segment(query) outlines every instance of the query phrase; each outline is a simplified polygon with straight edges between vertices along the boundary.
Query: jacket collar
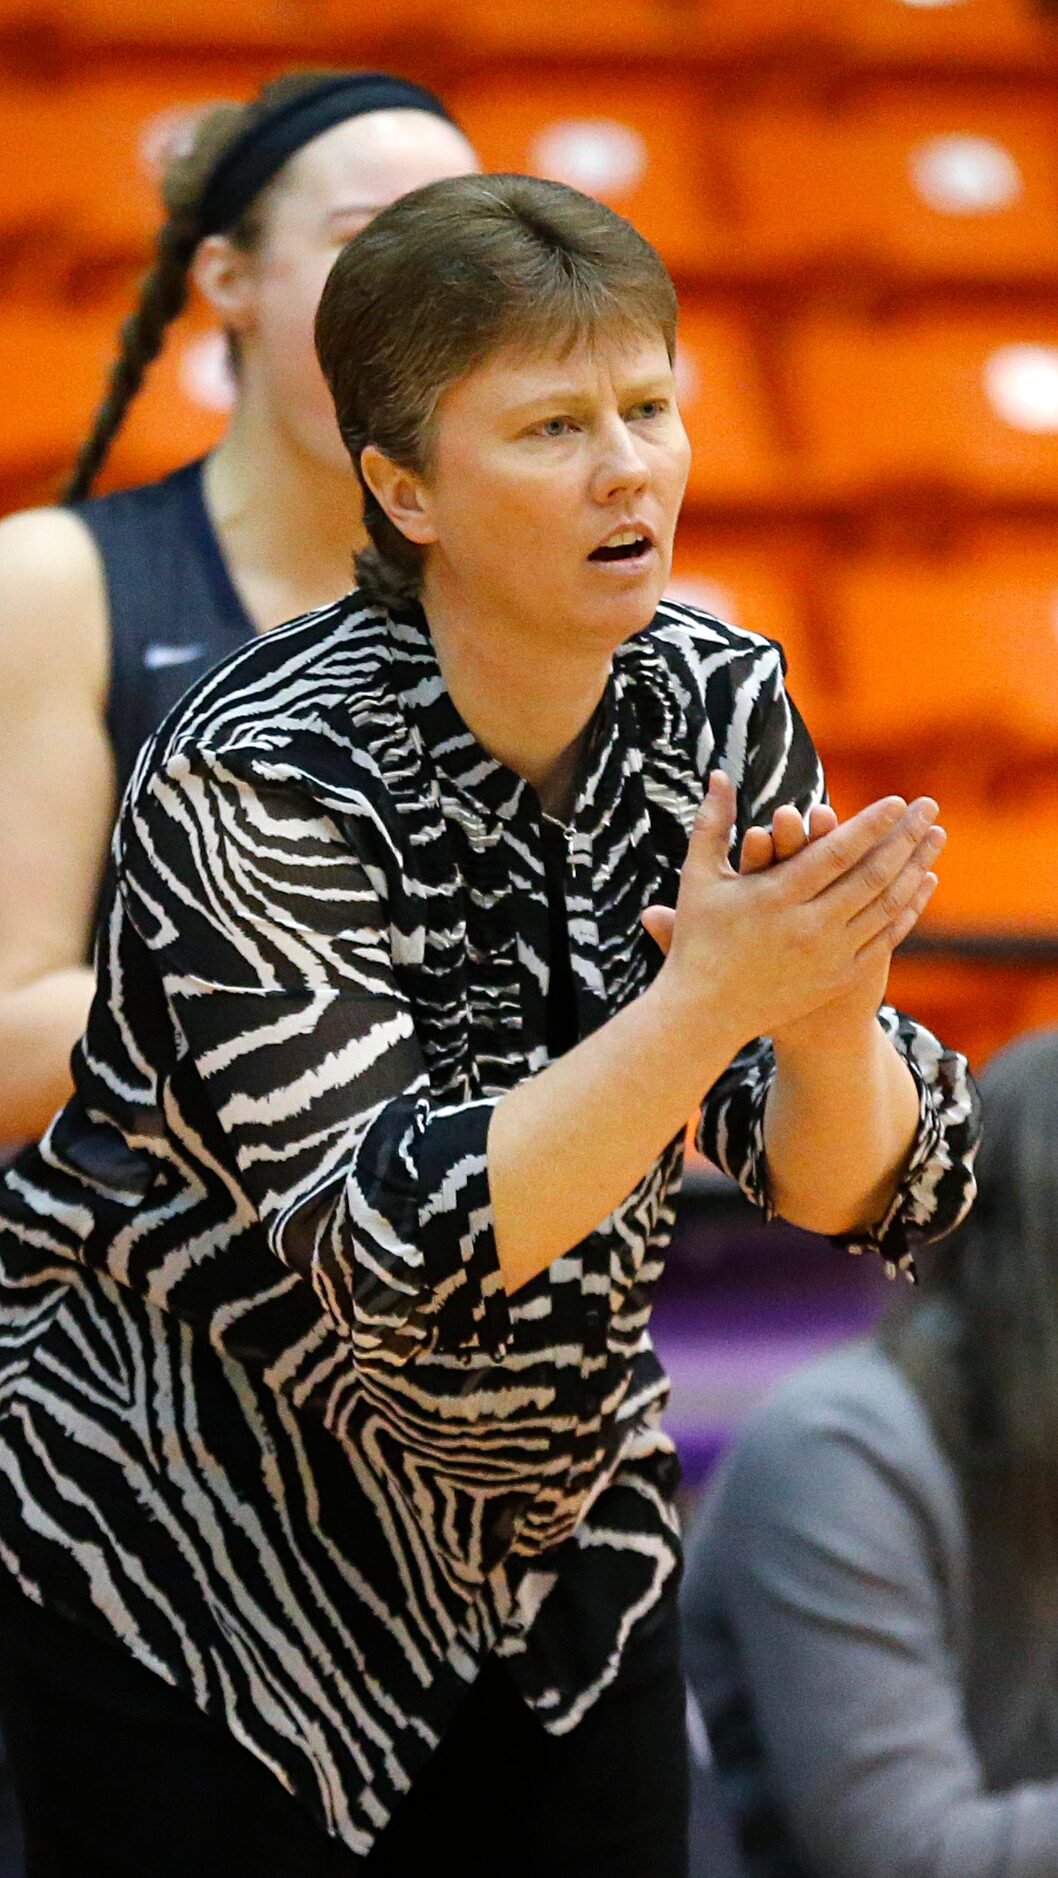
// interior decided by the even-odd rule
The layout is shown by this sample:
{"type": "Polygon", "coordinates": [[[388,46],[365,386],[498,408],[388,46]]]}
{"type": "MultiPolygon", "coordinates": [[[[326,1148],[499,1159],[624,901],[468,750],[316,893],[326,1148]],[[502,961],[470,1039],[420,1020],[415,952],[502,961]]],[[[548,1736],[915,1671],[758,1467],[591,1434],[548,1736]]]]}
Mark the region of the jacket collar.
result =
{"type": "MultiPolygon", "coordinates": [[[[389,611],[390,664],[394,693],[421,755],[437,775],[446,795],[456,797],[470,816],[480,816],[486,826],[510,824],[537,809],[535,793],[525,779],[486,751],[463,720],[446,688],[423,608],[417,604],[389,611]]],[[[594,799],[618,737],[620,677],[615,662],[592,727],[578,793],[577,806],[594,799]]]]}

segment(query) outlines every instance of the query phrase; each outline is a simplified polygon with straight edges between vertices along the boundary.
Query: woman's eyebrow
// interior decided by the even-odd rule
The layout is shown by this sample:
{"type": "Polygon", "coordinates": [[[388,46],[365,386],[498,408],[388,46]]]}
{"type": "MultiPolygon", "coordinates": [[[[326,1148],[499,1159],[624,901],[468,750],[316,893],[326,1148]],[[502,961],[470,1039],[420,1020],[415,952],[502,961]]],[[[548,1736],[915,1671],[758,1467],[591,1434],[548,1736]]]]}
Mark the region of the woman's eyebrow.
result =
{"type": "MultiPolygon", "coordinates": [[[[510,413],[517,418],[531,413],[543,406],[561,405],[565,408],[588,407],[597,401],[596,394],[576,385],[556,384],[511,406],[510,413]]],[[[618,402],[622,404],[641,401],[671,390],[670,382],[659,374],[653,374],[628,386],[618,387],[618,402]]]]}
{"type": "Polygon", "coordinates": [[[542,407],[548,407],[560,404],[567,408],[575,405],[586,406],[592,402],[592,396],[579,387],[557,384],[519,401],[510,407],[513,416],[519,416],[532,413],[542,407]]]}

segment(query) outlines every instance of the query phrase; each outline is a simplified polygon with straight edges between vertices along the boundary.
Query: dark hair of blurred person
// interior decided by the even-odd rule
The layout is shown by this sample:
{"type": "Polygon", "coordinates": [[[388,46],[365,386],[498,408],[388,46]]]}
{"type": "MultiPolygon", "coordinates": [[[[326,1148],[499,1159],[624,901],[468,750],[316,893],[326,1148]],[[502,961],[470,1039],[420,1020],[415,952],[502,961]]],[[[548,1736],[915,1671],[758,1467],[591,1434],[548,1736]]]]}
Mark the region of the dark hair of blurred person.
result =
{"type": "Polygon", "coordinates": [[[923,1282],[883,1324],[879,1340],[926,1406],[934,1432],[960,1480],[973,1556],[994,1576],[1000,1567],[1009,1579],[1010,1597],[1038,1610],[1041,1619],[1058,1614],[1058,1030],[1049,1028],[1021,1039],[992,1058],[983,1080],[987,1120],[978,1161],[979,1194],[975,1208],[956,1234],[935,1249],[924,1269],[923,1282]]]}

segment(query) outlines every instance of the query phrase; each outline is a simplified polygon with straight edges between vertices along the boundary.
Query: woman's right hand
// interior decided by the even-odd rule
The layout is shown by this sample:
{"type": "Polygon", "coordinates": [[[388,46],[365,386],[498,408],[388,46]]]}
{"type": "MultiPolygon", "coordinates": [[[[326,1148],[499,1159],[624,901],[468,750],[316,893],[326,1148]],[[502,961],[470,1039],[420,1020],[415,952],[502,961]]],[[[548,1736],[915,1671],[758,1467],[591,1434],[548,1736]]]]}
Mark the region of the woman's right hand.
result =
{"type": "Polygon", "coordinates": [[[718,1021],[730,1032],[734,1050],[757,1035],[772,1035],[851,991],[876,964],[883,969],[889,955],[914,924],[936,881],[931,869],[945,838],[935,824],[937,804],[927,796],[908,806],[901,797],[886,797],[805,846],[800,853],[762,871],[736,873],[728,858],[736,809],[735,787],[723,771],[713,771],[692,831],[675,910],[652,906],[643,913],[644,927],[668,954],[656,987],[678,1002],[692,1023],[698,1010],[713,1029],[718,1021]]]}

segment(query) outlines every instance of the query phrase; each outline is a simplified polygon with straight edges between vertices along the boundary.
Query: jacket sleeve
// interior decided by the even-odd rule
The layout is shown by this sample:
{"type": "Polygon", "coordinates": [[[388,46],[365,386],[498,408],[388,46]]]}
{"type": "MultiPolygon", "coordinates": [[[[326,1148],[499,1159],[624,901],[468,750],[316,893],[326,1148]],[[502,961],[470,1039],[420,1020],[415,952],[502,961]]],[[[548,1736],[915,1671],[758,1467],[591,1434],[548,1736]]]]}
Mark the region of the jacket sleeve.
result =
{"type": "Polygon", "coordinates": [[[276,1255],[312,1282],[320,1302],[360,1356],[404,1360],[426,1351],[505,1353],[510,1317],[496,1254],[485,1145],[494,1100],[439,1103],[432,1095],[409,1004],[393,969],[393,932],[382,870],[358,854],[355,834],[297,789],[258,778],[247,765],[198,750],[174,754],[129,801],[119,831],[119,882],[128,913],[159,970],[180,1059],[189,1062],[229,1147],[238,1179],[276,1255]]]}
{"type": "MultiPolygon", "coordinates": [[[[834,1240],[852,1252],[877,1251],[891,1277],[901,1270],[913,1279],[916,1248],[952,1231],[969,1209],[976,1190],[972,1168],[980,1131],[978,1096],[965,1058],[942,1045],[922,1024],[884,1004],[878,1019],[909,1067],[919,1095],[919,1125],[900,1184],[884,1216],[869,1229],[834,1240]]],[[[827,797],[822,769],[808,732],[784,686],[779,648],[771,648],[765,657],[743,753],[731,748],[727,757],[739,795],[738,838],[753,823],[768,824],[780,804],[791,803],[803,814],[827,797]]],[[[703,1104],[697,1139],[701,1151],[738,1181],[746,1195],[768,1218],[772,1216],[764,1142],[764,1113],[776,1062],[769,1038],[759,1038],[744,1048],[709,1092],[703,1104]]]]}
{"type": "Polygon", "coordinates": [[[966,1585],[958,1560],[958,1490],[921,1416],[904,1399],[872,1414],[864,1391],[853,1408],[824,1393],[808,1400],[808,1376],[796,1379],[801,1398],[789,1409],[783,1388],[740,1439],[689,1540],[683,1606],[689,1682],[711,1734],[720,1787],[742,1819],[748,1844],[771,1844],[766,1815],[776,1807],[812,1878],[1049,1878],[1058,1868],[1058,1781],[1026,1782],[990,1792],[967,1725],[960,1638],[965,1639],[966,1585]],[[756,1774],[751,1777],[745,1753],[750,1739],[756,1774]]]}

